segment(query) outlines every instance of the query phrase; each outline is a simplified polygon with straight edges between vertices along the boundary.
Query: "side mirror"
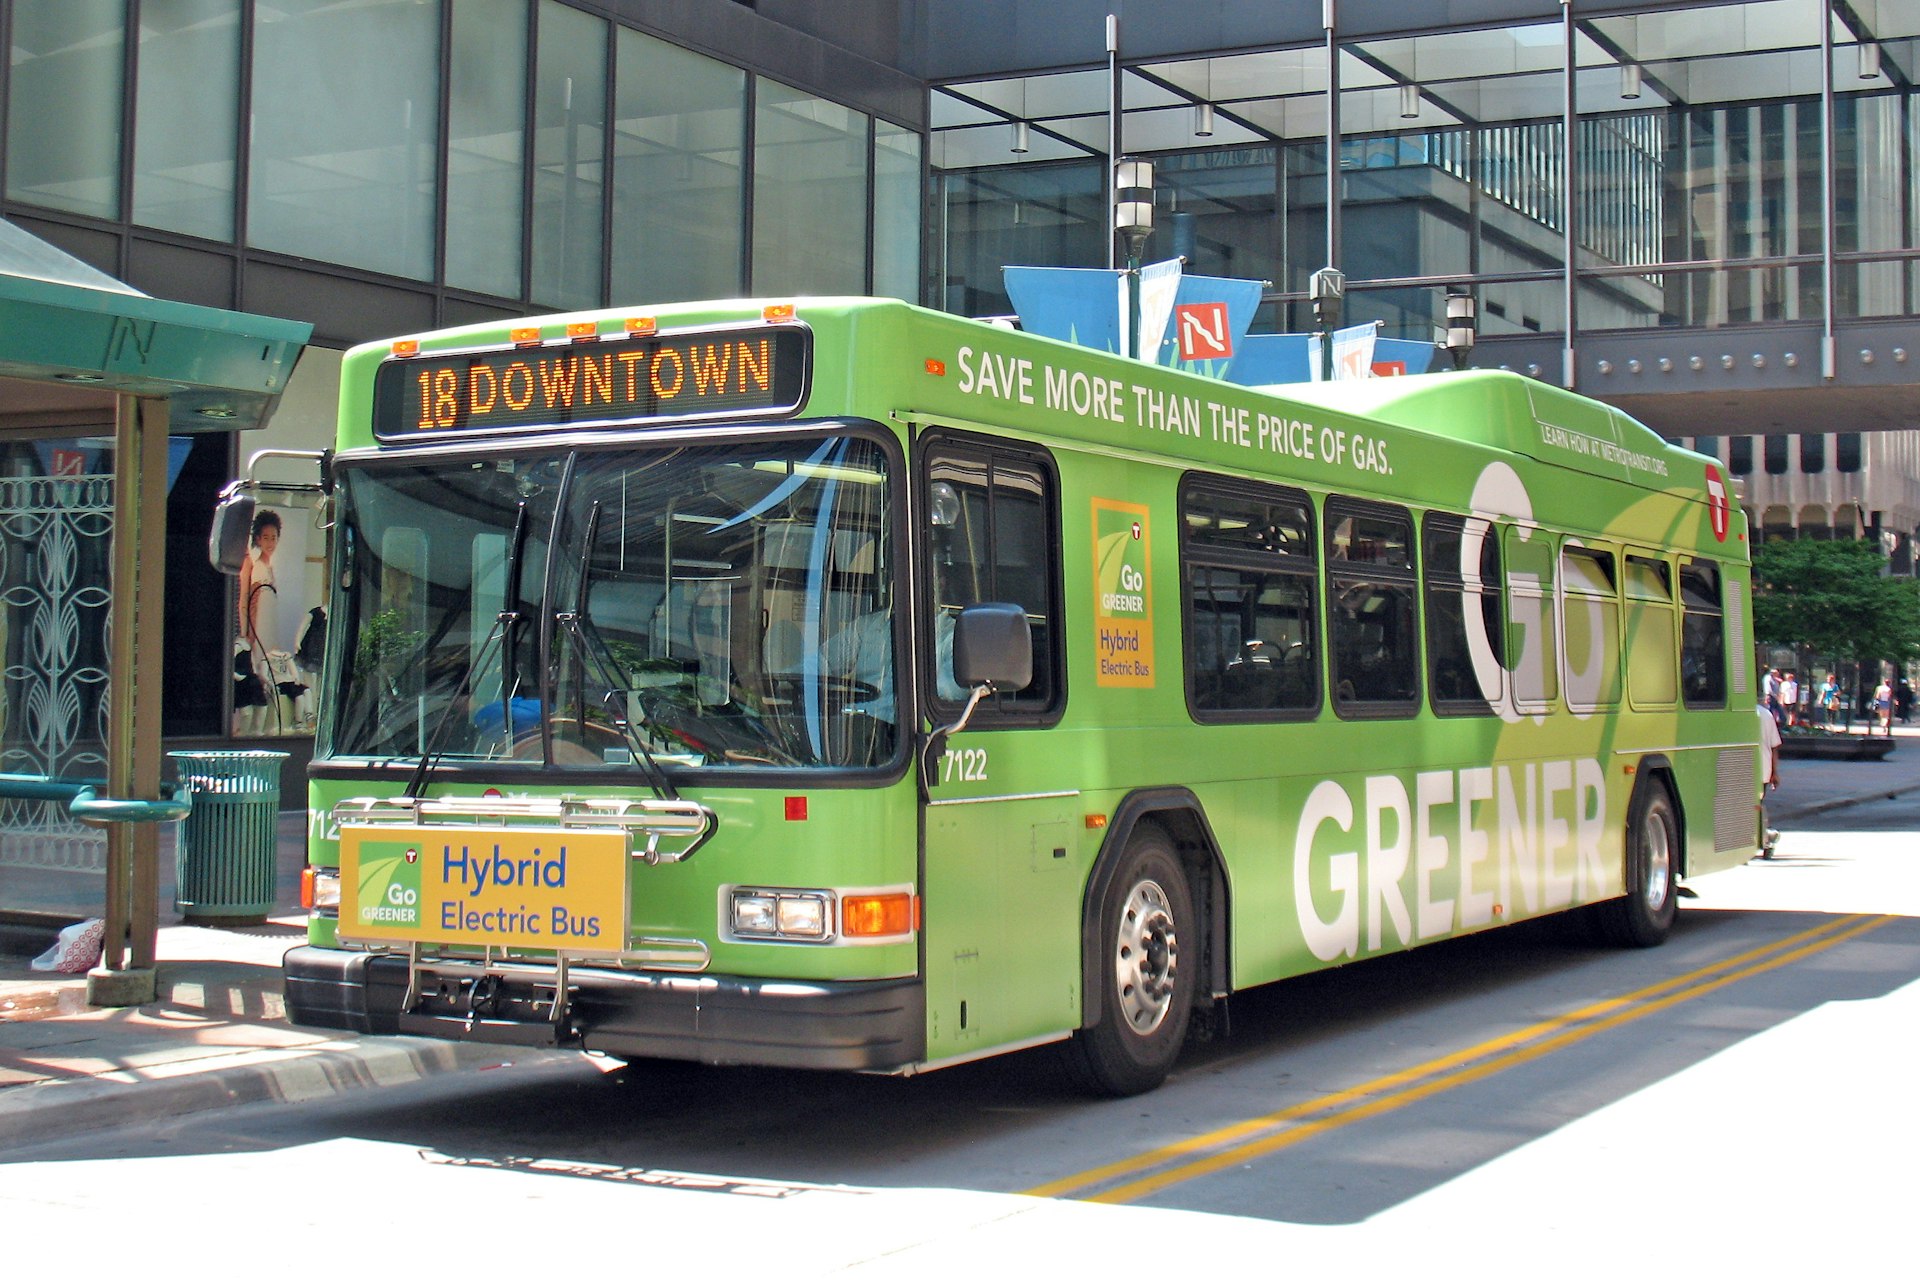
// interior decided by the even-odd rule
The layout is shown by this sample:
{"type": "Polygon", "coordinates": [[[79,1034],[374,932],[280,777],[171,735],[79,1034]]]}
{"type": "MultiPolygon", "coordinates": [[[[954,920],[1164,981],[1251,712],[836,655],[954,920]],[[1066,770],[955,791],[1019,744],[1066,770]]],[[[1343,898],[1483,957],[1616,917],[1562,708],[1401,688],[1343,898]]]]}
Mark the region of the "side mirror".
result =
{"type": "Polygon", "coordinates": [[[253,521],[256,508],[256,497],[234,485],[224,492],[216,508],[209,536],[208,553],[211,566],[221,573],[231,576],[238,575],[248,556],[253,521]]]}
{"type": "Polygon", "coordinates": [[[1019,691],[1033,682],[1031,626],[1024,607],[1010,603],[982,603],[964,608],[956,622],[953,650],[954,676],[962,688],[973,689],[988,685],[999,691],[1019,691]]]}

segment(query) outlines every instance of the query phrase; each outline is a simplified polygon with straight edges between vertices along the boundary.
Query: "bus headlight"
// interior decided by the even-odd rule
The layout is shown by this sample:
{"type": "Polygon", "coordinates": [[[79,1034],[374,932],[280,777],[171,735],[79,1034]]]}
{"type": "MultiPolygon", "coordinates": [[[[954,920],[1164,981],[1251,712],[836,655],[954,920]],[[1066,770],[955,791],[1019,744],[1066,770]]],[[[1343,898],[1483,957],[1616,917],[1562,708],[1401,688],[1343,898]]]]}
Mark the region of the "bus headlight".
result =
{"type": "Polygon", "coordinates": [[[833,918],[832,895],[822,891],[757,889],[736,889],[731,894],[730,924],[732,933],[739,937],[820,941],[831,935],[830,923],[833,918]]]}

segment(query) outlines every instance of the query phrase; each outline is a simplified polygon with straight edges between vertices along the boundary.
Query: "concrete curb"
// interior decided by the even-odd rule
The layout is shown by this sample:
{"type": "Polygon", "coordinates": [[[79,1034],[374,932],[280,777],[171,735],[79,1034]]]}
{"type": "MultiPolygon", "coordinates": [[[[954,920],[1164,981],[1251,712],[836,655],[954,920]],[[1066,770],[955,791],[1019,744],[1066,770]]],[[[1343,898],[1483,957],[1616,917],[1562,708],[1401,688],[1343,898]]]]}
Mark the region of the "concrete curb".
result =
{"type": "Polygon", "coordinates": [[[90,1131],[200,1113],[251,1102],[296,1103],[330,1098],[363,1089],[404,1084],[446,1073],[504,1065],[563,1066],[569,1057],[513,1047],[351,1036],[272,1050],[237,1048],[231,1055],[213,1060],[203,1057],[141,1069],[113,1071],[79,1080],[53,1080],[0,1090],[0,1148],[12,1153],[22,1146],[61,1139],[90,1131]]]}
{"type": "Polygon", "coordinates": [[[1893,787],[1886,790],[1829,799],[1769,813],[1769,823],[1777,828],[1781,822],[1871,802],[1894,799],[1920,790],[1920,781],[1893,787]]]}

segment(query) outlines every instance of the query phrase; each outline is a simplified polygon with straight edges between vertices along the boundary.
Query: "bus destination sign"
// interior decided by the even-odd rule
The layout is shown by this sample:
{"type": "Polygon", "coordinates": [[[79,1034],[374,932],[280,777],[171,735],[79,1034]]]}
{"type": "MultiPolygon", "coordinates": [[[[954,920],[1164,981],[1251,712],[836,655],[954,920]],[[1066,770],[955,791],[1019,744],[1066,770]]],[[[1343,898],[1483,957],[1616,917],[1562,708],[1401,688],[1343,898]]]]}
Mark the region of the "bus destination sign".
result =
{"type": "Polygon", "coordinates": [[[375,434],[391,442],[438,432],[499,432],[586,425],[615,427],[637,422],[737,415],[774,416],[798,410],[807,390],[808,330],[797,327],[605,338],[597,341],[434,354],[387,360],[375,376],[375,434]]]}

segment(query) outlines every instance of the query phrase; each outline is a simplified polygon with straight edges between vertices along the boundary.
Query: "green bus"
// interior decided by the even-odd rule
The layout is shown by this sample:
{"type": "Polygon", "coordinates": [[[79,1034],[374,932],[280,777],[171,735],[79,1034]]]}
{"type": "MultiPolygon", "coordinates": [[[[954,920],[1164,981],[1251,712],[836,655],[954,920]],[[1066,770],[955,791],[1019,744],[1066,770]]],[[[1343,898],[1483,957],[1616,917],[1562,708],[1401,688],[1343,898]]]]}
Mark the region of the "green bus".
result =
{"type": "Polygon", "coordinates": [[[1658,944],[1672,926],[1681,882],[1756,853],[1756,766],[1745,522],[1712,460],[1672,446],[1612,408],[1519,376],[1482,371],[1252,389],[883,299],[681,304],[470,326],[356,348],[344,360],[337,445],[326,469],[334,520],[325,704],[309,778],[311,936],[285,959],[288,1016],[303,1025],[707,1062],[913,1073],[1056,1041],[1089,1088],[1127,1095],[1165,1080],[1191,1023],[1239,989],[1548,913],[1578,910],[1620,944],[1658,944]]]}

